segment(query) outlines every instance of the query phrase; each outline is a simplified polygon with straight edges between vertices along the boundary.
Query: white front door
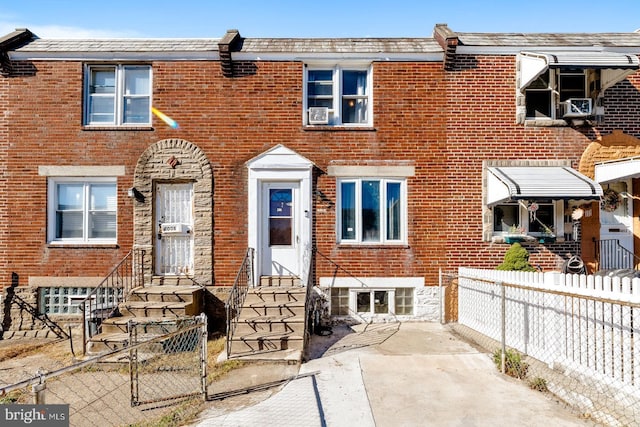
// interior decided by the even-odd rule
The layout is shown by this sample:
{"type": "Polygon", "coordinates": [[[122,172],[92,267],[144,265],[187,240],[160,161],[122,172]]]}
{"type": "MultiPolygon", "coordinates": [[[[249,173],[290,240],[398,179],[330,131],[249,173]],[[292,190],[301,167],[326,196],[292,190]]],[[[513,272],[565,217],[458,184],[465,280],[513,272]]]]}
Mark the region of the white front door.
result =
{"type": "Polygon", "coordinates": [[[156,225],[155,274],[168,276],[175,275],[189,275],[193,273],[193,183],[156,183],[156,225]]]}
{"type": "Polygon", "coordinates": [[[300,276],[300,271],[300,215],[299,211],[300,201],[300,185],[296,182],[264,182],[262,188],[261,226],[262,230],[261,275],[271,275],[300,276]]]}
{"type": "MultiPolygon", "coordinates": [[[[600,240],[617,240],[620,245],[632,254],[634,252],[633,241],[633,220],[632,204],[629,198],[623,197],[621,202],[615,209],[610,211],[602,209],[600,211],[600,240]]],[[[631,256],[618,255],[614,256],[601,252],[601,259],[603,256],[608,257],[600,260],[602,269],[629,268],[634,264],[631,256]],[[618,265],[621,261],[621,259],[624,265],[618,265]]],[[[615,191],[619,194],[630,193],[631,185],[631,180],[608,183],[607,187],[615,191]]]]}

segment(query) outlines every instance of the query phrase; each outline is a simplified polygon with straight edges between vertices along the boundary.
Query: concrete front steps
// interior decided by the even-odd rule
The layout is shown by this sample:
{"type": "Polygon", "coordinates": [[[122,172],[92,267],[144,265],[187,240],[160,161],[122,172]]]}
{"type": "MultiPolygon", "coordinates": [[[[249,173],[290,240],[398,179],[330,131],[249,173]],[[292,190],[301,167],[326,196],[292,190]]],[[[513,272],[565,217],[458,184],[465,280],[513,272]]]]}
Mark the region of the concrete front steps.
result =
{"type": "Polygon", "coordinates": [[[103,320],[101,332],[88,340],[86,353],[91,355],[103,353],[123,348],[129,345],[129,334],[128,325],[130,320],[137,324],[137,340],[142,341],[175,331],[177,327],[176,319],[199,315],[202,311],[204,295],[203,287],[195,285],[174,285],[153,285],[133,289],[127,297],[126,301],[119,304],[120,317],[114,317],[103,320]]]}
{"type": "Polygon", "coordinates": [[[282,360],[300,362],[304,349],[305,309],[306,291],[305,287],[291,285],[295,280],[265,279],[260,282],[272,284],[249,289],[243,306],[241,310],[235,331],[230,341],[230,358],[237,358],[245,360],[282,360]]]}

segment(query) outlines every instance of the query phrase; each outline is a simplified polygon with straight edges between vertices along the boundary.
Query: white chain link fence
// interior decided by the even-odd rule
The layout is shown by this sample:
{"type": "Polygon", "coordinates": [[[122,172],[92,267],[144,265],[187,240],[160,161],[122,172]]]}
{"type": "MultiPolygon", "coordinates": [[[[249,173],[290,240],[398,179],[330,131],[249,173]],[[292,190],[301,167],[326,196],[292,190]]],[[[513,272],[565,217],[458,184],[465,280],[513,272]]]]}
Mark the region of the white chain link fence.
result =
{"type": "Polygon", "coordinates": [[[130,345],[122,349],[102,355],[50,372],[41,372],[32,378],[0,388],[0,404],[69,405],[69,426],[88,426],[157,425],[167,421],[162,418],[186,417],[198,411],[207,394],[207,338],[206,319],[203,315],[189,320],[139,324],[131,322],[130,345]],[[165,331],[161,336],[158,331],[165,331]]]}
{"type": "Polygon", "coordinates": [[[493,353],[494,361],[503,372],[526,381],[532,388],[554,394],[578,410],[584,417],[605,425],[616,426],[640,426],[640,279],[601,277],[555,273],[530,273],[460,268],[458,282],[458,323],[456,330],[493,353]]]}

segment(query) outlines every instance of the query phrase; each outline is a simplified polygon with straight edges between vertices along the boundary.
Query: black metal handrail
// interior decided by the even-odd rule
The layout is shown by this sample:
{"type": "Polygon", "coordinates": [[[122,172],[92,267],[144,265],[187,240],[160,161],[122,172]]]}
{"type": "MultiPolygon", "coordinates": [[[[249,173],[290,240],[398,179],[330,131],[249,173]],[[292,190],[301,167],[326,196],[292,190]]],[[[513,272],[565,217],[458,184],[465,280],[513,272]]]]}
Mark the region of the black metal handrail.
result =
{"type": "Polygon", "coordinates": [[[11,300],[13,304],[14,303],[22,310],[26,311],[32,316],[43,323],[45,325],[59,338],[64,339],[70,338],[70,335],[66,332],[56,323],[50,319],[46,313],[42,313],[35,307],[27,302],[18,295],[14,293],[11,300]]]}
{"type": "Polygon", "coordinates": [[[248,248],[237,275],[229,296],[225,304],[227,325],[226,323],[226,342],[227,358],[229,358],[231,353],[231,346],[232,338],[238,323],[240,313],[250,286],[253,286],[253,268],[254,248],[248,248]]]}
{"type": "Polygon", "coordinates": [[[595,251],[595,258],[597,265],[597,270],[622,269],[639,269],[640,265],[640,258],[631,251],[621,245],[617,239],[606,239],[604,240],[596,240],[595,251]]]}
{"type": "Polygon", "coordinates": [[[86,354],[86,344],[90,338],[100,332],[102,320],[112,316],[121,302],[125,301],[130,291],[134,288],[144,286],[144,259],[145,251],[141,249],[132,249],[94,289],[80,302],[79,307],[83,314],[82,330],[83,334],[83,354],[86,354]]]}
{"type": "Polygon", "coordinates": [[[303,273],[301,278],[302,286],[306,286],[305,309],[304,340],[303,351],[306,352],[308,348],[310,337],[314,330],[316,321],[315,317],[316,313],[315,301],[312,301],[312,291],[315,284],[314,267],[314,263],[316,248],[310,245],[305,248],[303,256],[303,273]]]}

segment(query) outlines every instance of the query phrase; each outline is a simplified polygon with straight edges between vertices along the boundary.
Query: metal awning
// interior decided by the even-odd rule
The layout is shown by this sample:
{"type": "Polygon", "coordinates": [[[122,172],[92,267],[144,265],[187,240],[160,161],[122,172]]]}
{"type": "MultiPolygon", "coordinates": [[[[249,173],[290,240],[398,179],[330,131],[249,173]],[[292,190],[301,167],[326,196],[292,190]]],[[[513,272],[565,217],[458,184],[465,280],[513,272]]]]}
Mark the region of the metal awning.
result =
{"type": "Polygon", "coordinates": [[[601,184],[624,180],[631,178],[636,178],[640,177],[640,157],[632,157],[599,163],[595,165],[595,181],[601,184]]]}
{"type": "Polygon", "coordinates": [[[510,167],[487,167],[487,205],[489,206],[510,201],[547,199],[554,200],[599,200],[603,193],[601,186],[594,181],[569,167],[555,166],[532,166],[510,167]]]}
{"type": "Polygon", "coordinates": [[[568,68],[601,69],[601,86],[602,90],[612,86],[640,68],[640,61],[635,54],[631,54],[602,51],[555,51],[551,52],[522,52],[518,55],[520,78],[519,89],[522,91],[549,68],[568,68]]]}

